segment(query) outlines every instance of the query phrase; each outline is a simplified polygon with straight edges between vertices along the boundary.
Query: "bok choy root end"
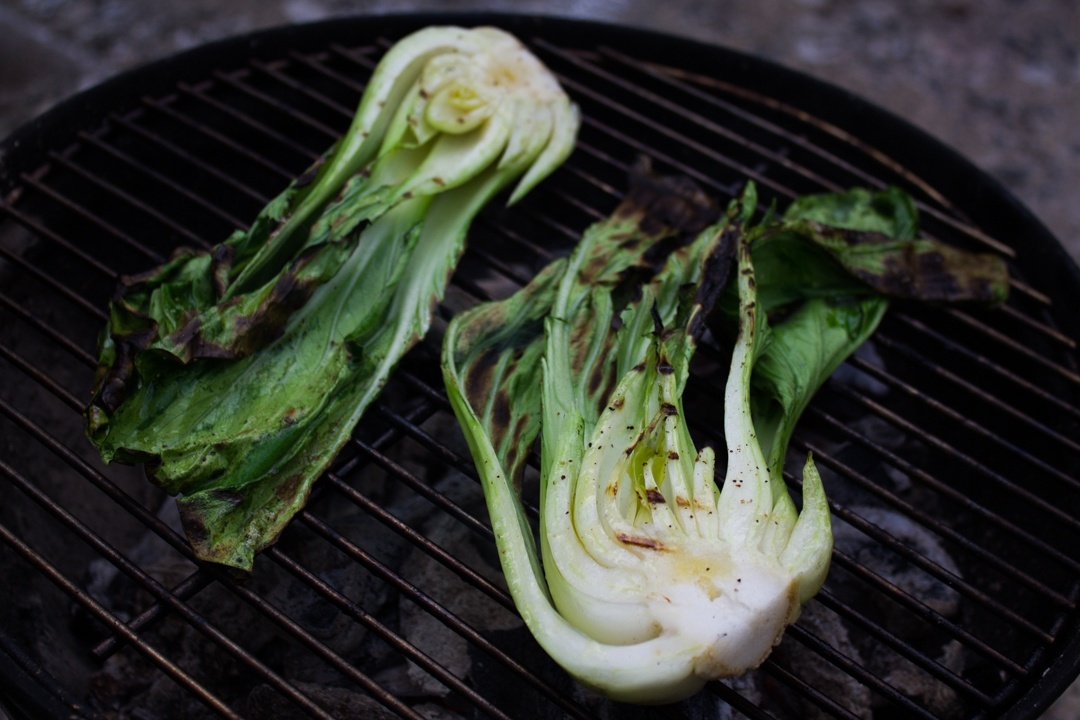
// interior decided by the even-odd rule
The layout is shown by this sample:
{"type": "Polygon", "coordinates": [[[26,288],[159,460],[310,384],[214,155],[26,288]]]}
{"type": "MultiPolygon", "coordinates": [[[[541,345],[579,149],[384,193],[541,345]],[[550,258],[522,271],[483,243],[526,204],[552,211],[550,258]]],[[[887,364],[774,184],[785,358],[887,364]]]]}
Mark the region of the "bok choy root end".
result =
{"type": "Polygon", "coordinates": [[[87,431],[105,461],[144,462],[150,477],[177,498],[184,527],[198,558],[246,569],[303,506],[317,477],[327,468],[402,355],[423,336],[463,248],[470,221],[497,192],[516,182],[509,200],[518,200],[569,156],[579,124],[578,111],[546,68],[512,36],[495,28],[428,27],[401,40],[385,54],[370,79],[349,130],[311,171],[296,180],[262,210],[253,224],[208,251],[180,250],[170,261],[144,274],[124,278],[109,308],[109,320],[101,340],[98,377],[86,414],[87,431]]]}

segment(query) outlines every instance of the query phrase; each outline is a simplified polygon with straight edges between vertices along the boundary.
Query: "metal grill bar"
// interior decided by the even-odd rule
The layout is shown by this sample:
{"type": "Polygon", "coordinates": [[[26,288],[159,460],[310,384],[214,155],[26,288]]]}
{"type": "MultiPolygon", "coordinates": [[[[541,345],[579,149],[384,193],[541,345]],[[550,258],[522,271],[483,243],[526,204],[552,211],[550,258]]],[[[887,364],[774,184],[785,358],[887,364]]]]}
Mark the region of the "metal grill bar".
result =
{"type": "MultiPolygon", "coordinates": [[[[622,104],[565,75],[559,75],[560,81],[568,91],[580,98],[588,98],[613,110],[623,119],[629,119],[649,130],[688,148],[721,165],[736,171],[739,175],[753,179],[761,185],[787,197],[795,197],[798,193],[794,190],[772,179],[753,168],[734,161],[723,154],[716,151],[710,146],[673,131],[669,127],[622,104]]],[[[627,145],[636,146],[641,153],[656,151],[635,140],[633,135],[621,131],[617,131],[609,124],[600,122],[586,115],[583,121],[609,133],[616,133],[616,137],[627,145]]],[[[710,186],[725,189],[714,179],[695,171],[693,174],[696,179],[710,186]]],[[[681,171],[689,169],[680,163],[671,163],[681,171]]]]}
{"type": "MultiPolygon", "coordinates": [[[[304,96],[346,118],[351,118],[355,111],[355,106],[346,106],[339,103],[319,92],[312,90],[309,86],[290,77],[280,70],[288,67],[287,61],[279,61],[272,65],[254,59],[251,63],[251,67],[287,87],[291,90],[304,96]]],[[[307,65],[325,75],[327,74],[322,66],[312,62],[307,65]]],[[[363,91],[363,86],[356,86],[349,89],[358,92],[363,91]]],[[[329,130],[332,136],[336,138],[338,134],[336,130],[329,130]]]]}
{"type": "Polygon", "coordinates": [[[147,107],[154,110],[164,116],[179,123],[199,135],[213,140],[229,150],[237,153],[247,160],[256,164],[287,182],[293,178],[294,174],[268,159],[263,155],[244,146],[232,138],[210,127],[206,124],[187,117],[172,107],[167,99],[143,98],[142,102],[147,107]]]}
{"type": "Polygon", "coordinates": [[[1080,418],[1080,407],[1071,404],[1059,395],[1051,393],[1040,387],[1031,380],[1007,369],[984,354],[974,352],[945,334],[933,329],[923,321],[898,312],[893,317],[898,321],[916,330],[935,346],[961,356],[965,363],[982,367],[990,371],[1002,381],[1043,402],[1053,406],[1054,411],[1080,418]]]}
{"type": "MultiPolygon", "coordinates": [[[[973,435],[994,443],[999,447],[1006,449],[1047,476],[1057,479],[1068,489],[1080,489],[1080,481],[1019,447],[1014,443],[987,428],[967,415],[956,410],[939,400],[930,396],[882,369],[860,358],[852,358],[851,365],[909,397],[916,399],[923,405],[944,416],[953,422],[960,424],[973,435]]],[[[953,376],[957,380],[956,384],[963,388],[963,383],[953,376]]],[[[937,373],[946,374],[944,370],[936,368],[937,373]]]]}
{"type": "MultiPolygon", "coordinates": [[[[197,570],[170,589],[170,593],[180,601],[187,601],[210,585],[214,580],[209,574],[202,570],[197,570]]],[[[128,629],[137,634],[141,634],[162,620],[168,612],[168,608],[159,602],[155,602],[133,618],[125,623],[128,629]]],[[[103,661],[121,648],[126,639],[119,635],[112,635],[99,643],[91,649],[90,653],[97,661],[103,661]]]]}
{"type": "MultiPolygon", "coordinates": [[[[1017,309],[1008,304],[1000,306],[996,310],[1037,331],[1068,349],[1072,350],[1077,348],[1077,342],[1059,330],[1043,323],[1032,317],[1025,315],[1017,309]]],[[[1035,298],[1045,305],[1050,305],[1049,299],[1017,281],[1012,281],[1012,287],[1022,289],[1026,295],[1035,298]]]]}
{"type": "Polygon", "coordinates": [[[5,346],[0,344],[0,356],[9,362],[51,394],[59,399],[71,409],[76,412],[82,412],[84,403],[66,389],[61,386],[50,376],[45,373],[38,367],[25,360],[5,346]]]}
{"type": "MultiPolygon", "coordinates": [[[[989,550],[980,546],[947,523],[936,519],[881,486],[866,479],[851,468],[835,463],[832,468],[882,500],[889,506],[901,512],[938,536],[949,541],[997,571],[1039,593],[1046,599],[1069,611],[1075,607],[1076,603],[989,550]]],[[[811,417],[829,425],[829,429],[843,434],[878,454],[882,460],[913,476],[917,476],[920,482],[928,482],[944,494],[949,493],[949,489],[879,445],[850,431],[834,418],[816,408],[810,408],[811,417]]],[[[966,512],[976,512],[988,521],[1000,526],[1038,549],[1045,551],[1055,559],[1068,564],[1069,558],[991,512],[952,490],[953,499],[963,502],[966,512]]],[[[822,450],[811,443],[797,443],[800,450],[827,457],[822,450]]]]}
{"type": "Polygon", "coordinates": [[[106,153],[128,167],[135,169],[146,177],[150,178],[171,190],[174,194],[188,199],[192,204],[205,209],[229,223],[239,227],[245,227],[248,223],[233,216],[229,213],[179,184],[166,175],[140,162],[126,153],[121,151],[88,132],[82,131],[77,136],[86,144],[106,153]]]}
{"type": "MultiPolygon", "coordinates": [[[[911,464],[872,440],[857,432],[822,409],[819,404],[812,404],[808,409],[809,417],[827,423],[830,429],[872,450],[889,464],[933,488],[936,493],[955,500],[966,509],[978,513],[983,520],[994,524],[1028,543],[1034,549],[1073,569],[1080,571],[1080,562],[1066,555],[1058,548],[1050,545],[1011,523],[1007,519],[980,506],[972,499],[911,464]]],[[[836,392],[854,400],[871,410],[881,407],[879,403],[846,387],[833,383],[828,386],[836,392]]],[[[858,481],[860,485],[884,498],[889,497],[885,491],[872,481],[864,479],[856,473],[850,471],[845,474],[858,481]]],[[[797,435],[793,441],[797,446],[814,452],[815,457],[829,458],[828,450],[820,447],[804,444],[797,435]]],[[[934,439],[950,455],[970,464],[975,460],[946,446],[934,439]]],[[[875,375],[881,371],[877,368],[857,359],[850,364],[858,363],[859,367],[864,369],[873,367],[875,375]]],[[[713,395],[718,403],[722,398],[717,388],[709,386],[704,389],[713,395]]],[[[891,422],[897,417],[891,413],[874,413],[891,422]]],[[[702,353],[711,354],[714,349],[706,345],[701,348],[702,353]]],[[[892,507],[903,508],[902,503],[890,501],[892,507]]],[[[887,336],[884,331],[875,336],[879,339],[887,336]]],[[[991,555],[993,551],[981,550],[982,555],[991,555]]],[[[1001,481],[1010,487],[1014,487],[1006,478],[1001,481]]]]}
{"type": "Polygon", "coordinates": [[[127,641],[156,666],[221,717],[242,720],[241,716],[235,713],[204,687],[154,648],[144,643],[120,621],[49,562],[4,525],[0,523],[0,540],[16,551],[28,564],[92,614],[95,618],[111,628],[116,633],[127,636],[127,641]]]}
{"type": "Polygon", "coordinates": [[[960,451],[879,403],[867,397],[857,394],[846,388],[834,386],[834,390],[877,414],[916,438],[966,465],[969,469],[1020,499],[1037,508],[1041,512],[1075,528],[1074,518],[1064,509],[1024,488],[972,457],[960,451]]]}
{"type": "MultiPolygon", "coordinates": [[[[291,148],[308,163],[316,161],[320,156],[317,152],[302,149],[285,136],[265,124],[234,108],[208,95],[204,90],[182,83],[178,87],[186,95],[240,122],[285,147],[291,148]]],[[[285,171],[287,176],[291,178],[294,175],[285,171]]]]}
{"type": "MultiPolygon", "coordinates": [[[[1039,436],[1058,444],[1075,454],[1080,454],[1080,442],[1070,438],[1024,411],[1002,400],[995,394],[988,392],[943,366],[933,362],[924,355],[909,345],[893,339],[886,333],[880,333],[874,338],[878,346],[890,350],[901,357],[918,365],[925,372],[938,376],[952,386],[963,390],[981,402],[991,406],[997,411],[1038,432],[1039,436]]],[[[1080,487],[1080,481],[1055,468],[1048,470],[1068,484],[1080,487]]],[[[879,373],[878,369],[863,361],[858,361],[858,366],[871,374],[879,373]]],[[[1043,467],[1047,463],[1027,455],[1030,460],[1043,467]]],[[[956,413],[951,408],[944,406],[941,412],[956,413]]],[[[978,428],[972,428],[977,432],[984,432],[978,428]]],[[[1018,448],[1016,452],[1024,452],[1018,448]]]]}
{"type": "Polygon", "coordinates": [[[4,307],[11,311],[29,325],[69,352],[77,359],[85,365],[93,368],[96,364],[96,360],[92,356],[66,336],[58,332],[53,328],[4,294],[0,292],[0,307],[4,307]]]}
{"type": "MultiPolygon", "coordinates": [[[[276,98],[255,89],[241,79],[248,76],[248,72],[226,73],[215,70],[214,77],[223,83],[283,114],[321,133],[326,139],[326,143],[331,143],[339,137],[340,133],[336,130],[313,118],[309,115],[281,102],[276,98]]],[[[275,79],[279,79],[275,76],[271,75],[275,79]]],[[[338,109],[335,105],[332,109],[338,109]]]]}
{"type": "MultiPolygon", "coordinates": [[[[947,620],[899,588],[891,585],[868,569],[858,566],[859,576],[880,592],[926,619],[932,625],[945,629],[957,640],[1011,671],[1024,675],[1025,669],[951,621],[947,620]]],[[[915,553],[900,541],[881,531],[855,514],[832,501],[834,512],[876,539],[881,544],[902,555],[937,576],[945,575],[944,579],[952,586],[953,580],[945,570],[915,553]]],[[[987,603],[985,594],[973,589],[971,599],[989,605],[992,611],[1002,614],[1007,621],[1016,622],[1048,644],[1052,637],[1044,631],[1033,626],[1015,613],[992,599],[987,603]]],[[[835,462],[826,451],[813,445],[800,443],[796,438],[796,445],[807,451],[811,451],[820,466],[828,466],[841,471],[848,477],[859,477],[856,473],[835,462]]],[[[851,570],[859,564],[838,551],[834,551],[834,564],[851,570]]],[[[800,484],[796,478],[788,476],[787,482],[796,487],[800,484]]],[[[874,485],[868,481],[859,480],[866,488],[874,485]]],[[[1074,605],[1070,600],[1064,600],[1070,606],[1074,605]]]]}
{"type": "Polygon", "coordinates": [[[865,668],[846,657],[830,645],[797,624],[786,630],[794,637],[853,678],[872,689],[897,707],[902,708],[907,717],[917,717],[937,720],[936,714],[919,705],[887,682],[865,668]]]}
{"type": "MultiPolygon", "coordinates": [[[[320,655],[334,663],[337,667],[358,682],[367,685],[369,691],[381,692],[378,688],[322,644],[316,641],[301,630],[290,620],[274,609],[257,595],[242,586],[238,586],[228,578],[221,577],[219,572],[217,579],[228,585],[230,589],[244,597],[248,602],[258,606],[262,611],[271,615],[278,625],[292,631],[297,637],[317,650],[320,655]]],[[[440,679],[472,699],[489,714],[498,717],[506,717],[490,706],[484,699],[437,665],[429,661],[423,654],[416,651],[408,652],[411,646],[401,641],[387,629],[364,614],[365,624],[381,632],[384,638],[411,656],[414,662],[435,673],[440,679]]],[[[157,596],[157,603],[154,608],[166,607],[170,611],[176,611],[176,600],[182,601],[190,595],[185,587],[183,597],[177,597],[159,587],[143,574],[133,576],[148,590],[157,596]]],[[[161,536],[169,540],[174,547],[190,558],[190,551],[183,540],[142,511],[140,519],[149,526],[154,526],[161,536]]],[[[43,431],[0,400],[0,411],[16,420],[21,426],[37,435],[40,441],[59,447],[59,444],[48,440],[43,431]]],[[[88,543],[95,545],[102,542],[93,532],[72,518],[73,526],[88,543]]],[[[19,486],[45,506],[64,512],[59,506],[31,487],[19,486]]],[[[297,571],[297,565],[275,549],[269,552],[279,563],[286,564],[292,573],[297,571]]],[[[197,572],[184,585],[197,590],[205,586],[207,582],[197,578],[197,572]]],[[[82,406],[62,389],[56,388],[58,395],[77,407],[82,406]]],[[[304,575],[310,583],[324,590],[329,587],[319,581],[312,581],[310,574],[305,571],[304,575]]],[[[320,525],[312,516],[305,514],[304,520],[310,524],[320,525]]],[[[119,635],[127,640],[131,638],[134,628],[119,635]]],[[[10,477],[9,468],[0,461],[0,470],[10,477]]],[[[362,611],[350,604],[354,617],[361,618],[356,613],[362,611]]],[[[512,607],[512,603],[504,595],[501,599],[504,604],[512,607]]],[[[107,483],[103,478],[97,477],[98,484],[107,483]]],[[[138,506],[128,503],[129,512],[138,506]]],[[[185,615],[185,620],[191,623],[193,618],[185,615]]],[[[108,554],[109,560],[114,560],[114,556],[108,554]]],[[[557,699],[558,695],[552,692],[551,696],[557,699]]],[[[135,568],[129,564],[129,569],[135,568]]],[[[340,599],[340,594],[334,594],[340,599]]]]}
{"type": "Polygon", "coordinates": [[[793,689],[831,717],[847,720],[861,720],[860,716],[835,701],[817,688],[803,680],[776,663],[767,663],[764,670],[777,679],[786,686],[793,689]]]}
{"type": "MultiPolygon", "coordinates": [[[[70,530],[120,570],[134,579],[145,589],[167,604],[192,627],[212,640],[238,660],[248,665],[266,681],[312,715],[327,720],[333,720],[331,716],[316,705],[305,695],[293,687],[276,673],[245,651],[237,643],[220,632],[204,618],[176,599],[161,585],[138,566],[106,543],[95,533],[67,511],[53,499],[38,490],[34,484],[24,478],[0,460],[0,473],[11,483],[65,525],[70,530]]],[[[4,403],[0,401],[0,412],[23,424],[28,422],[4,403]]],[[[85,605],[93,611],[97,608],[85,605]]]]}
{"type": "Polygon", "coordinates": [[[360,440],[354,438],[351,443],[358,448],[379,466],[392,473],[401,481],[442,511],[455,518],[470,530],[486,540],[494,542],[494,535],[490,527],[470,514],[449,498],[441,494],[383,454],[374,448],[360,440]]]}
{"type": "Polygon", "coordinates": [[[93,304],[64,284],[59,282],[49,274],[35,265],[25,260],[21,255],[16,255],[0,245],[0,257],[18,267],[24,272],[47,286],[54,292],[77,306],[100,322],[104,322],[107,318],[106,313],[97,305],[93,304]]]}
{"type": "MultiPolygon", "coordinates": [[[[417,650],[312,573],[308,572],[276,548],[270,548],[264,553],[291,572],[299,573],[309,586],[345,604],[351,617],[363,623],[396,649],[405,654],[442,682],[465,694],[488,714],[497,717],[505,717],[466,687],[444,668],[417,650]]],[[[327,646],[312,637],[293,620],[266,602],[260,595],[241,585],[222,579],[231,589],[250,603],[276,620],[277,624],[317,653],[323,659],[374,695],[389,703],[388,707],[406,717],[423,718],[414,711],[361,672],[327,646]]]]}
{"type": "Polygon", "coordinates": [[[1074,385],[1080,386],[1080,374],[1053,361],[996,329],[990,327],[969,314],[954,308],[946,308],[942,311],[969,327],[978,331],[990,339],[1008,347],[1012,351],[1023,356],[1025,360],[1035,363],[1067,380],[1074,385]]]}
{"type": "MultiPolygon", "coordinates": [[[[45,239],[77,257],[89,267],[115,282],[118,276],[116,271],[100,262],[84,251],[75,247],[68,241],[56,233],[46,228],[38,221],[5,202],[0,204],[0,211],[17,221],[23,227],[31,231],[39,238],[45,239]]],[[[28,179],[24,176],[24,180],[28,179]]]]}
{"type": "MultiPolygon", "coordinates": [[[[1026,672],[1024,668],[943,616],[925,605],[902,589],[895,586],[838,550],[834,550],[833,564],[855,572],[881,594],[902,605],[934,626],[946,631],[955,639],[1009,671],[1022,675],[1026,672]]],[[[871,524],[864,521],[855,514],[832,501],[834,513],[860,528],[863,532],[872,536],[881,544],[915,561],[933,574],[949,574],[944,569],[914,553],[900,541],[878,530],[871,524]]],[[[826,451],[810,445],[803,445],[803,449],[813,452],[820,467],[831,462],[826,451]]],[[[922,663],[934,664],[934,661],[909,645],[904,649],[902,654],[922,657],[922,663]]],[[[991,600],[992,609],[1002,611],[1008,621],[1016,620],[1019,616],[991,600]]],[[[1019,622],[1046,642],[1050,636],[1020,618],[1019,622]]],[[[977,590],[972,592],[974,601],[984,601],[986,596],[977,590]]],[[[796,488],[801,484],[795,477],[787,476],[788,484],[796,488]]]]}
{"type": "Polygon", "coordinates": [[[89,183],[110,193],[132,207],[144,213],[149,217],[154,219],[174,233],[201,248],[208,248],[209,244],[202,238],[194,234],[184,226],[177,223],[156,209],[148,205],[130,193],[109,182],[105,181],[100,175],[90,172],[68,157],[54,151],[50,153],[50,158],[56,165],[74,173],[89,183]]]}
{"type": "Polygon", "coordinates": [[[330,51],[317,53],[303,53],[296,50],[291,50],[286,54],[290,60],[316,72],[324,77],[332,80],[349,90],[358,98],[366,85],[356,78],[341,74],[328,67],[325,62],[328,58],[329,52],[336,52],[341,55],[345,51],[339,46],[334,46],[330,51]]]}
{"type": "MultiPolygon", "coordinates": [[[[592,717],[562,696],[560,692],[500,649],[413,584],[408,582],[404,578],[355,544],[350,542],[330,527],[305,512],[301,515],[303,522],[326,540],[377,575],[445,625],[467,639],[475,646],[496,659],[527,683],[544,693],[547,698],[567,712],[570,717],[585,718],[592,717]]],[[[511,611],[514,605],[509,602],[511,611]]]]}
{"type": "MultiPolygon", "coordinates": [[[[351,616],[377,632],[387,641],[449,686],[469,698],[488,714],[498,718],[506,716],[440,666],[407,644],[342,595],[276,549],[270,549],[267,554],[328,598],[351,616]]],[[[405,582],[361,549],[346,540],[308,512],[303,512],[300,517],[301,521],[365,566],[373,570],[386,581],[401,585],[405,582]]],[[[466,635],[474,645],[489,650],[493,655],[517,670],[524,678],[536,684],[538,680],[459,621],[441,611],[441,607],[414,588],[412,596],[431,613],[433,607],[441,619],[451,618],[450,627],[466,635]]],[[[260,605],[264,611],[272,613],[278,625],[297,632],[295,623],[265,604],[257,595],[227,579],[218,577],[234,591],[242,594],[249,603],[260,605]]],[[[319,645],[319,653],[348,675],[354,675],[352,668],[323,646],[319,645]]],[[[570,710],[575,717],[583,717],[578,709],[562,701],[559,695],[546,684],[541,683],[537,686],[546,691],[552,700],[570,710]]],[[[506,607],[513,609],[513,604],[504,593],[497,591],[492,594],[506,607]]],[[[370,447],[372,455],[378,455],[377,451],[370,447]]],[[[330,475],[333,480],[340,482],[335,475],[330,475]]],[[[480,531],[491,532],[481,526],[480,531]]]]}
{"type": "MultiPolygon", "coordinates": [[[[979,604],[1013,627],[1024,631],[1040,642],[1047,645],[1053,642],[1053,636],[1029,620],[956,575],[948,569],[912,549],[898,538],[863,518],[854,511],[835,501],[830,505],[834,515],[841,518],[897,555],[943,583],[947,586],[979,604]]],[[[833,460],[822,457],[822,464],[831,467],[840,465],[833,460]]]]}
{"type": "MultiPolygon", "coordinates": [[[[202,161],[168,139],[117,113],[113,113],[108,116],[108,121],[125,132],[140,137],[155,146],[167,151],[171,161],[182,164],[189,164],[225,183],[231,190],[246,196],[254,201],[253,211],[260,209],[268,202],[270,198],[258,192],[244,183],[238,182],[235,178],[212,165],[202,161]]],[[[142,111],[133,111],[132,118],[137,117],[142,111]]],[[[201,197],[198,202],[206,202],[201,197]]],[[[215,211],[221,211],[215,207],[215,211]]]]}
{"type": "Polygon", "coordinates": [[[870,634],[884,645],[954,689],[961,692],[984,707],[992,707],[993,699],[956,673],[935,660],[916,650],[908,643],[895,634],[882,627],[862,613],[839,600],[828,589],[823,589],[815,598],[823,605],[870,634]]]}
{"type": "MultiPolygon", "coordinates": [[[[696,113],[687,111],[686,107],[644,89],[639,83],[604,70],[578,53],[562,50],[542,40],[536,43],[553,54],[602,79],[607,86],[617,87],[662,108],[674,118],[688,118],[698,128],[751,150],[768,161],[813,181],[820,191],[837,191],[843,187],[780,154],[772,151],[758,143],[696,113]]],[[[851,170],[851,166],[803,138],[796,136],[714,97],[705,95],[676,80],[604,48],[604,55],[613,55],[622,64],[644,72],[651,78],[662,77],[666,84],[691,92],[698,100],[705,100],[710,106],[751,121],[756,127],[765,128],[830,162],[831,166],[851,170]]],[[[979,231],[968,223],[959,221],[924,203],[916,201],[920,211],[972,236],[998,252],[1011,257],[1016,255],[1011,248],[979,231]]],[[[797,195],[795,191],[765,179],[757,172],[738,165],[743,174],[791,198],[797,195]]],[[[1071,344],[1066,337],[1029,317],[1021,315],[1011,308],[1007,311],[1058,340],[1071,344]]],[[[1016,290],[1045,304],[1049,298],[1014,278],[1009,281],[1016,290]]],[[[641,122],[667,133],[666,125],[644,120],[639,114],[620,104],[619,114],[628,114],[641,122]]],[[[678,135],[680,141],[698,151],[713,154],[712,148],[678,135]]],[[[905,177],[934,197],[941,196],[918,178],[906,172],[905,177]]],[[[887,183],[863,172],[857,172],[856,177],[877,187],[885,187],[887,183]]],[[[724,156],[718,155],[722,164],[729,164],[724,156]]],[[[568,85],[572,82],[563,76],[562,81],[568,85]]]]}

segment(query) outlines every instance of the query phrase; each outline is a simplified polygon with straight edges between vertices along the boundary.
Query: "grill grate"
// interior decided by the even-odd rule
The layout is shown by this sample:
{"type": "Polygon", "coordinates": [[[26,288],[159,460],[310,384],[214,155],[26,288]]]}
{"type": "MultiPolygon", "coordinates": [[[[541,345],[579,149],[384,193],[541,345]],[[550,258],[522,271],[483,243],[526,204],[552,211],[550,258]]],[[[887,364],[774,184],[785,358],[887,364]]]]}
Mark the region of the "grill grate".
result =
{"type": "MultiPolygon", "coordinates": [[[[1014,296],[1002,311],[893,307],[875,338],[831,379],[810,408],[793,445],[814,452],[836,516],[837,550],[826,586],[761,670],[731,682],[714,683],[690,702],[657,710],[609,707],[565,679],[522,630],[501,580],[480,491],[438,378],[438,330],[410,354],[300,516],[246,578],[195,563],[162,495],[130,468],[103,467],[82,435],[79,413],[92,381],[96,336],[118,276],[157,264],[179,244],[209,247],[249,218],[345,130],[369,72],[390,42],[429,19],[389,18],[278,31],[197,51],[92,92],[7,148],[0,219],[0,564],[11,588],[0,592],[0,656],[12,701],[56,716],[124,717],[133,706],[171,717],[465,717],[687,717],[974,718],[1035,715],[1080,667],[1077,600],[1080,571],[1080,384],[1072,309],[1080,292],[1079,278],[1046,232],[975,171],[924,136],[852,98],[752,59],[643,33],[562,21],[501,17],[557,74],[584,112],[578,150],[562,169],[513,210],[491,205],[479,219],[440,316],[513,291],[618,203],[629,165],[644,152],[661,171],[686,173],[724,200],[753,177],[767,202],[855,184],[904,187],[918,199],[928,233],[966,247],[993,250],[1013,259],[1014,296]]],[[[699,353],[688,412],[698,440],[723,445],[714,409],[722,395],[724,357],[708,346],[699,353]]]]}

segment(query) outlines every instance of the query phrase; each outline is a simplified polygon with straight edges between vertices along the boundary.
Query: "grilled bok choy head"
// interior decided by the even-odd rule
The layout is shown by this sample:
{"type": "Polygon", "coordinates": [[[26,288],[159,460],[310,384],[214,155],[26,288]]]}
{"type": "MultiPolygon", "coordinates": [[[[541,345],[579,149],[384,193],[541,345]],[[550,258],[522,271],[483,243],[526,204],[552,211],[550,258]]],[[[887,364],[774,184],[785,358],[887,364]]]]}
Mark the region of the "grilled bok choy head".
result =
{"type": "Polygon", "coordinates": [[[911,237],[893,242],[889,228],[872,228],[849,212],[852,207],[881,222],[891,209],[872,209],[882,197],[866,195],[824,219],[815,216],[841,196],[823,196],[787,217],[751,222],[757,199],[752,184],[718,221],[702,194],[681,181],[637,177],[628,198],[610,218],[589,228],[569,258],[557,260],[511,298],[471,308],[451,321],[444,344],[443,371],[449,396],[479,470],[507,584],[524,621],[541,646],[579,681],[620,701],[665,703],[688,697],[708,681],[759,666],[827,576],[832,542],[828,504],[813,459],[803,458],[801,513],[787,492],[781,473],[791,430],[808,401],[836,366],[874,331],[889,301],[875,287],[851,277],[846,258],[831,255],[819,241],[858,232],[910,256],[911,237]],[[691,357],[707,326],[724,333],[724,309],[737,326],[721,419],[727,447],[722,491],[714,480],[715,452],[694,445],[682,407],[691,357]],[[539,552],[519,494],[525,458],[540,434],[539,552]],[[788,252],[771,253],[788,242],[810,266],[788,264],[788,252]],[[808,288],[799,275],[817,276],[825,278],[808,288]],[[715,305],[720,322],[705,322],[715,305]],[[759,268],[753,251],[760,245],[763,257],[759,268]]]}
{"type": "Polygon", "coordinates": [[[177,499],[184,527],[198,557],[246,569],[304,505],[314,481],[330,464],[404,352],[422,338],[464,246],[467,228],[478,211],[500,190],[516,182],[510,201],[520,198],[561,163],[572,150],[579,122],[577,110],[545,67],[512,36],[494,28],[429,27],[402,39],[385,54],[371,77],[349,130],[318,164],[265,206],[252,225],[206,252],[182,250],[159,268],[121,281],[102,337],[98,377],[86,414],[88,433],[106,461],[145,462],[149,476],[177,499]]]}

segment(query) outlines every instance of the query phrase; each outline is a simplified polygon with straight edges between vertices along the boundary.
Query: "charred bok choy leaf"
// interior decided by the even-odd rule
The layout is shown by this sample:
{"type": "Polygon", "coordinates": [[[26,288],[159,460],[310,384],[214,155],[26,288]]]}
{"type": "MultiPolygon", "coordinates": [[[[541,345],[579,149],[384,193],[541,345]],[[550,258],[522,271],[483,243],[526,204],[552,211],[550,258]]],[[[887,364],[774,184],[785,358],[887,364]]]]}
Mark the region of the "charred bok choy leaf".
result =
{"type": "Polygon", "coordinates": [[[248,230],[239,231],[208,252],[182,250],[161,267],[123,281],[114,298],[101,344],[98,379],[86,413],[88,433],[106,461],[145,462],[150,477],[177,498],[184,528],[199,558],[247,569],[306,501],[313,483],[335,456],[403,353],[423,336],[463,247],[470,220],[496,193],[516,180],[510,202],[517,200],[562,162],[572,149],[579,121],[577,111],[549,71],[512,36],[495,28],[430,27],[402,39],[385,54],[370,80],[349,130],[318,164],[265,207],[248,230]]]}
{"type": "MultiPolygon", "coordinates": [[[[443,371],[448,393],[478,468],[508,587],[527,626],[542,647],[577,680],[618,700],[654,704],[685,698],[709,681],[759,666],[827,576],[832,542],[828,503],[812,458],[804,458],[801,513],[788,494],[781,471],[788,442],[797,418],[826,377],[876,328],[888,302],[878,289],[850,276],[843,253],[838,258],[821,242],[865,233],[867,242],[901,241],[878,261],[902,276],[917,242],[889,218],[908,209],[902,196],[817,196],[785,215],[751,223],[757,202],[752,184],[718,221],[704,196],[681,181],[637,178],[630,196],[610,218],[589,228],[569,258],[557,260],[514,296],[467,310],[451,321],[444,343],[443,371]],[[722,491],[714,482],[714,450],[696,447],[687,428],[682,399],[689,377],[689,363],[714,304],[730,310],[738,328],[723,401],[726,470],[722,491]],[[540,435],[539,553],[523,506],[520,489],[526,457],[540,435]],[[819,215],[842,198],[853,207],[824,219],[819,215]]],[[[989,279],[979,270],[972,284],[998,283],[997,266],[989,279]]]]}

